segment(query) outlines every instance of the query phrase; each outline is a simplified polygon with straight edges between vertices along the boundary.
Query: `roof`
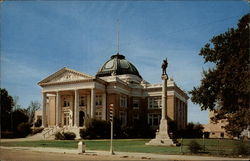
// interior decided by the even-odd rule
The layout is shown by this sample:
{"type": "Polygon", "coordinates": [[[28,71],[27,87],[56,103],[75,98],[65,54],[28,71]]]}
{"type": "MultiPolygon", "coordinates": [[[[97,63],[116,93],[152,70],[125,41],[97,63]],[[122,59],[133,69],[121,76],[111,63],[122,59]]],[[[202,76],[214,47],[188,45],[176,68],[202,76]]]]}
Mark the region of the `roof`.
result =
{"type": "Polygon", "coordinates": [[[142,78],[135,66],[127,60],[126,61],[125,56],[118,53],[116,55],[112,55],[110,59],[106,62],[104,64],[99,70],[96,75],[96,76],[101,77],[106,76],[117,75],[130,74],[135,75],[141,78],[142,78]]]}

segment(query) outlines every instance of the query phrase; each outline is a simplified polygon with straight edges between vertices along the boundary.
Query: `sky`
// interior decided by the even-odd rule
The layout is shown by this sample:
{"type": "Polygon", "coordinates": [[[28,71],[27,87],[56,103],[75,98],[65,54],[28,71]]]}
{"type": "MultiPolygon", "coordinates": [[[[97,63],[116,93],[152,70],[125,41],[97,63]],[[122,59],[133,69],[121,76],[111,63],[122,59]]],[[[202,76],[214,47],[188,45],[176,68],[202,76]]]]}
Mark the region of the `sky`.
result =
{"type": "MultiPolygon", "coordinates": [[[[168,58],[168,75],[173,78],[177,85],[182,89],[186,91],[192,90],[194,86],[199,86],[202,75],[202,71],[213,67],[213,64],[204,64],[204,60],[199,54],[200,49],[214,36],[226,32],[229,28],[236,27],[239,19],[245,14],[249,12],[248,1],[233,0],[229,1],[224,0],[218,1],[201,0],[179,1],[170,0],[156,1],[84,1],[78,0],[50,1],[46,0],[36,1],[5,1],[0,3],[0,13],[1,17],[0,32],[1,35],[0,40],[0,63],[1,71],[0,83],[1,88],[7,89],[10,95],[19,97],[18,103],[23,107],[27,107],[32,100],[36,101],[41,101],[42,96],[41,89],[36,83],[64,67],[67,67],[91,75],[95,75],[104,62],[109,60],[110,56],[117,53],[117,31],[119,28],[120,34],[120,54],[123,54],[128,60],[134,64],[144,79],[151,83],[161,83],[161,63],[163,59],[168,58]]],[[[208,123],[208,111],[201,111],[199,106],[192,103],[189,98],[188,105],[188,121],[193,122],[208,123]]]]}

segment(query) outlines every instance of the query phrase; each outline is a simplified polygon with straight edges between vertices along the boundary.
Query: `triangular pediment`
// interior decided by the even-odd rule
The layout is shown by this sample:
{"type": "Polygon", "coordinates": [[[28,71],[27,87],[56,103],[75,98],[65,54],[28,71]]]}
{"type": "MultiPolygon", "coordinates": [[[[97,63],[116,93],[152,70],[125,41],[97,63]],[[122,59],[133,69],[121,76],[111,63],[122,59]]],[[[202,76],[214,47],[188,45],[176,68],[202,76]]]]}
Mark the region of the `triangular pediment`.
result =
{"type": "Polygon", "coordinates": [[[47,84],[51,84],[63,82],[68,82],[84,80],[88,79],[92,79],[95,77],[86,74],[84,73],[79,72],[68,68],[62,68],[62,69],[49,76],[37,84],[40,84],[38,85],[47,84]]]}

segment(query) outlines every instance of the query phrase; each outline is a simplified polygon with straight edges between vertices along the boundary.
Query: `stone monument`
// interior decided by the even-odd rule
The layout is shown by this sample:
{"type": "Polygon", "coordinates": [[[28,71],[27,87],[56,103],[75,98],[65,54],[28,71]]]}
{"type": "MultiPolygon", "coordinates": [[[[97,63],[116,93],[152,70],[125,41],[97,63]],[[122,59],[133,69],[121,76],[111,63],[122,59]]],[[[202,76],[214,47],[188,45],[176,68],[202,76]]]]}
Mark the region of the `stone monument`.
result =
{"type": "Polygon", "coordinates": [[[168,146],[175,145],[170,137],[169,138],[168,131],[168,127],[166,115],[167,113],[167,84],[168,76],[166,72],[167,64],[168,66],[167,60],[168,59],[164,60],[163,59],[162,70],[162,106],[162,110],[161,119],[159,127],[159,131],[156,132],[156,137],[145,144],[148,145],[157,145],[168,146]]]}

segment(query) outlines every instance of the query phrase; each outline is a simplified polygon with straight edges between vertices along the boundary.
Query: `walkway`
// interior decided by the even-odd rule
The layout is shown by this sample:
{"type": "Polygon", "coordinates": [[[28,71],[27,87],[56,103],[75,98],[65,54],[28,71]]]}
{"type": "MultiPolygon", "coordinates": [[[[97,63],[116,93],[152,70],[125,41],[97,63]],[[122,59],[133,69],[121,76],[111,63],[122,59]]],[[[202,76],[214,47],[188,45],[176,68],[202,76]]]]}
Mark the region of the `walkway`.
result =
{"type": "Polygon", "coordinates": [[[82,156],[79,158],[86,159],[84,156],[89,156],[86,158],[92,157],[88,160],[95,160],[95,158],[98,160],[124,160],[122,159],[129,160],[197,160],[195,161],[202,160],[230,160],[246,160],[248,161],[250,159],[242,158],[229,158],[217,157],[203,156],[183,155],[164,155],[148,153],[120,152],[116,152],[114,153],[116,154],[111,156],[109,152],[107,151],[97,151],[87,150],[87,152],[81,155],[79,155],[77,149],[52,148],[32,147],[5,147],[1,146],[0,149],[2,151],[6,150],[11,151],[12,150],[18,151],[33,152],[37,152],[48,153],[67,154],[71,155],[74,154],[74,156],[82,156]]]}

